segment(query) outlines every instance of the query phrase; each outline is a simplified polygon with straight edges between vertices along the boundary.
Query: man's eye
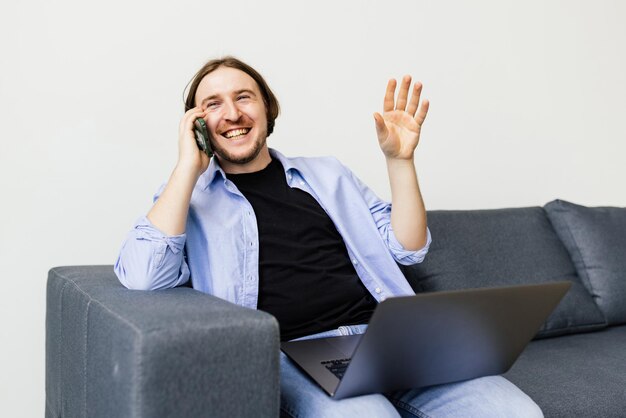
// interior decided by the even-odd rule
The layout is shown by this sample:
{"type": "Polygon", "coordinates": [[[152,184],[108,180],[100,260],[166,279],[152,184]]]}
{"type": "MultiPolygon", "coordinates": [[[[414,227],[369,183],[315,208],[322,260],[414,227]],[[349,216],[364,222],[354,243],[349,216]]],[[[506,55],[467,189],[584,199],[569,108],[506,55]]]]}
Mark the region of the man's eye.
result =
{"type": "Polygon", "coordinates": [[[241,95],[237,98],[238,100],[247,99],[251,97],[248,95],[241,95]]]}
{"type": "Polygon", "coordinates": [[[207,102],[206,108],[212,108],[217,106],[219,104],[216,102],[209,102],[208,104],[207,102]]]}

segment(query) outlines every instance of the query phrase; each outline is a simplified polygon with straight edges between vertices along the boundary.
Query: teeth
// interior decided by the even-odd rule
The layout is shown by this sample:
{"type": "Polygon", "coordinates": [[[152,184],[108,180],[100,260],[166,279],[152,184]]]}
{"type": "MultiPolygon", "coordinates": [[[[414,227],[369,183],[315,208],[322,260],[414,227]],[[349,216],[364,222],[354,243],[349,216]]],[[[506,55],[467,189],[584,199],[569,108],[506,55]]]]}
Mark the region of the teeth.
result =
{"type": "Polygon", "coordinates": [[[224,134],[224,136],[230,139],[231,138],[238,136],[244,135],[249,132],[250,129],[246,128],[242,129],[237,129],[229,131],[224,134]]]}

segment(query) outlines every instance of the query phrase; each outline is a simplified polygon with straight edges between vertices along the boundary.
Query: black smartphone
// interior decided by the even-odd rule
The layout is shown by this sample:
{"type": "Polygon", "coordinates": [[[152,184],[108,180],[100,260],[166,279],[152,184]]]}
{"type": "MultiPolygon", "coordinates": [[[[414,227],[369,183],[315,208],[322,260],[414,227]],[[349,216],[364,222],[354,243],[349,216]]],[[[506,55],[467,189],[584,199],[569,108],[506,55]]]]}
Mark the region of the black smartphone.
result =
{"type": "Polygon", "coordinates": [[[210,144],[209,135],[206,123],[203,118],[197,118],[194,122],[194,128],[195,138],[198,146],[200,150],[206,153],[210,159],[213,155],[212,149],[210,144]]]}

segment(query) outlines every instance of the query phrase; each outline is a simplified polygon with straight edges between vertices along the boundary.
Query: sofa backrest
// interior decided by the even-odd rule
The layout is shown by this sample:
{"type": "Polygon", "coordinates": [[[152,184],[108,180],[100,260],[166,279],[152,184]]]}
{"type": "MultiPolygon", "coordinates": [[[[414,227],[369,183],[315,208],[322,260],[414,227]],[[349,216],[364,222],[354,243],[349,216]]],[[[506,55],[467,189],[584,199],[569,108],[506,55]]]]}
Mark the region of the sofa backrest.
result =
{"type": "Polygon", "coordinates": [[[428,222],[434,240],[424,262],[404,270],[411,285],[418,292],[424,292],[538,283],[568,280],[572,282],[572,287],[538,333],[538,338],[600,329],[606,326],[605,318],[579,277],[566,249],[553,228],[544,210],[540,207],[481,210],[429,211],[428,222]]]}

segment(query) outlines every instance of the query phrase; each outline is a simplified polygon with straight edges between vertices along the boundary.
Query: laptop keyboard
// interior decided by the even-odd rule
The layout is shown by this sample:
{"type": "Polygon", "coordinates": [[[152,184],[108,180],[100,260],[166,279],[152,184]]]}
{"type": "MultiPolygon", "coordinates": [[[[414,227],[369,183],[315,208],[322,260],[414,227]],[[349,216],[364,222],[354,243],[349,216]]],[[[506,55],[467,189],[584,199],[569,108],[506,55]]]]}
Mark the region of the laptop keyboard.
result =
{"type": "Polygon", "coordinates": [[[339,379],[342,379],[351,359],[342,359],[323,361],[320,363],[322,364],[339,379]]]}

